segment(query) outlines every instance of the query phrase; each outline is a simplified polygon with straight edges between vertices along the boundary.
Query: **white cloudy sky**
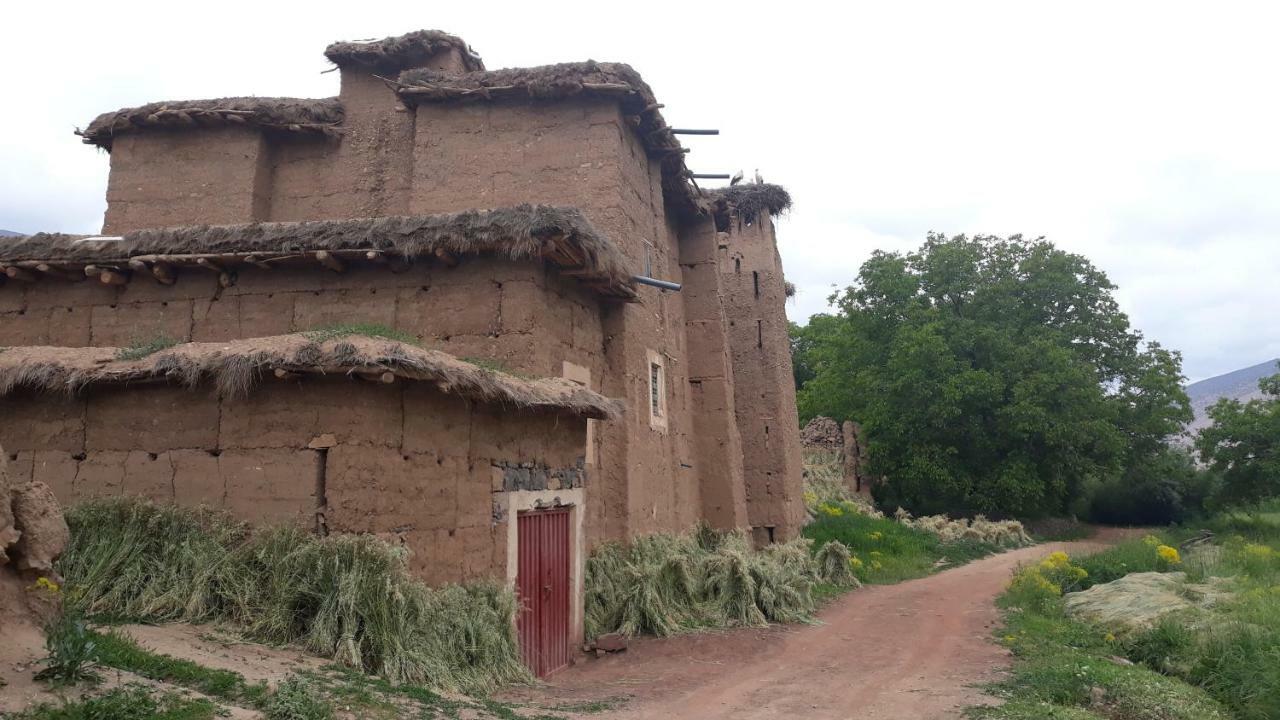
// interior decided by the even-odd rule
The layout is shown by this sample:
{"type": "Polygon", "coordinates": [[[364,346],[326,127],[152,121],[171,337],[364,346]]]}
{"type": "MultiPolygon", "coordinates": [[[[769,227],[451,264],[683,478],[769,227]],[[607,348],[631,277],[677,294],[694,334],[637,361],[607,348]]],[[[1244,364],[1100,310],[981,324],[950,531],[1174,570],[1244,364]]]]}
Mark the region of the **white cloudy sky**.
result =
{"type": "Polygon", "coordinates": [[[329,41],[386,36],[428,26],[465,36],[492,68],[594,58],[630,62],[651,82],[674,125],[721,128],[720,138],[691,138],[690,165],[703,172],[745,169],[788,186],[797,203],[780,236],[787,273],[801,291],[790,311],[796,321],[824,310],[832,285],[847,285],[871,250],[914,248],[928,231],[1041,235],[1095,260],[1118,283],[1123,306],[1146,335],[1185,352],[1187,374],[1195,380],[1280,356],[1280,122],[1278,10],[1271,3],[1087,2],[698,2],[342,3],[195,3],[10,3],[5,9],[0,65],[6,107],[0,114],[0,229],[93,232],[100,228],[108,156],[80,144],[71,131],[100,112],[157,100],[243,95],[326,96],[338,91],[320,51],[329,41]]]}

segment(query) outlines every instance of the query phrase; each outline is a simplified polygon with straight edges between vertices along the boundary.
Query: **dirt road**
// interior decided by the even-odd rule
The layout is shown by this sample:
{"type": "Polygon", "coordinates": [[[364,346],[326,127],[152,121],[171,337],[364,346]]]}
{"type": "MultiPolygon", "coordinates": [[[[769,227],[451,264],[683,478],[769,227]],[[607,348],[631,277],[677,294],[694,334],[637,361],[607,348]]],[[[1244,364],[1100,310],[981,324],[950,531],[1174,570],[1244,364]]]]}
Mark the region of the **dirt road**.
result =
{"type": "Polygon", "coordinates": [[[598,660],[588,659],[552,677],[549,686],[519,698],[551,706],[627,697],[604,717],[631,720],[685,718],[742,720],[791,717],[869,720],[928,720],[960,717],[963,707],[993,701],[973,686],[993,680],[1009,665],[1009,653],[991,638],[1000,617],[993,603],[1015,568],[1059,549],[1078,554],[1098,549],[1124,531],[1110,531],[1089,541],[1036,546],[995,556],[922,579],[889,586],[867,587],[836,600],[820,614],[820,625],[778,627],[661,639],[633,639],[629,651],[598,660]]]}

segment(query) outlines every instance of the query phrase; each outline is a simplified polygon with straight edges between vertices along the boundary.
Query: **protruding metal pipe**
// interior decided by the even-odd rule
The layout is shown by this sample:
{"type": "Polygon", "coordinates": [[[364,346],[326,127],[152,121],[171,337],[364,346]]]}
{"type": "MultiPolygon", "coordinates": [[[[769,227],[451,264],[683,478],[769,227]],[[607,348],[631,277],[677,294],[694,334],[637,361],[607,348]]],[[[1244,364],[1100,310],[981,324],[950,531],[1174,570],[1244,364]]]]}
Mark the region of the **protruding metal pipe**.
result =
{"type": "Polygon", "coordinates": [[[676,128],[671,128],[670,132],[674,134],[695,135],[719,135],[719,129],[698,129],[676,128]]]}
{"type": "Polygon", "coordinates": [[[636,275],[631,278],[636,282],[666,290],[677,291],[681,291],[682,285],[678,283],[671,282],[640,275],[636,275]]]}
{"type": "Polygon", "coordinates": [[[691,173],[690,176],[695,179],[721,179],[726,180],[731,179],[731,175],[727,173],[691,173]]]}

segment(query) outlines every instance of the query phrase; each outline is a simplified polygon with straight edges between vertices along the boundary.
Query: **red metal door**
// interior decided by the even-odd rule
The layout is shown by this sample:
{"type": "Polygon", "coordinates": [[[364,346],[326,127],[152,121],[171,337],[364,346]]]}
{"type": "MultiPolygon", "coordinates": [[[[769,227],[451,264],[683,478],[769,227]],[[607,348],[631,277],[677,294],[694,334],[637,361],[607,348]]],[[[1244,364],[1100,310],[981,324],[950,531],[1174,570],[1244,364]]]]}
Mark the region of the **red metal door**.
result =
{"type": "Polygon", "coordinates": [[[545,677],[567,665],[569,661],[569,624],[570,602],[569,573],[570,563],[569,508],[557,508],[518,513],[518,552],[517,591],[521,606],[517,619],[522,655],[525,663],[536,676],[545,677]]]}

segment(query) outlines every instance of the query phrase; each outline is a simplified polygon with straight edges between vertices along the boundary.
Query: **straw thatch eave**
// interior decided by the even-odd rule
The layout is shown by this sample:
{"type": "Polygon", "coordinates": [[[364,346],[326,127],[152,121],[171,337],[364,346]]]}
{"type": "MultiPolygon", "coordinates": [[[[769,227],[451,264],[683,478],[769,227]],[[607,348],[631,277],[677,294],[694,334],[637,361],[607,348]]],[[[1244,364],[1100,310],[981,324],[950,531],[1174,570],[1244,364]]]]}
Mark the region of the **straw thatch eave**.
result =
{"type": "Polygon", "coordinates": [[[71,275],[110,267],[124,272],[159,265],[202,264],[208,266],[258,265],[325,260],[331,268],[334,262],[394,259],[409,262],[424,258],[453,258],[470,255],[497,255],[518,260],[546,260],[602,295],[624,299],[635,298],[634,282],[625,256],[576,209],[537,205],[522,205],[517,207],[420,216],[398,216],[324,221],[260,223],[217,226],[187,226],[133,231],[120,238],[97,239],[55,233],[0,240],[0,268],[16,268],[34,278],[41,277],[41,265],[71,275]]]}
{"type": "Polygon", "coordinates": [[[330,44],[325,50],[325,57],[340,67],[359,66],[382,72],[397,72],[402,69],[420,66],[428,62],[439,53],[454,49],[459,51],[468,71],[484,70],[483,60],[460,37],[438,30],[421,30],[373,41],[337,42],[330,44]]]}
{"type": "Polygon", "coordinates": [[[600,62],[589,61],[456,74],[449,74],[427,69],[415,69],[402,72],[393,86],[402,101],[409,106],[425,103],[466,102],[509,100],[547,102],[579,97],[604,97],[618,102],[625,116],[649,154],[661,164],[665,197],[669,205],[682,214],[701,214],[705,210],[700,195],[690,181],[690,173],[684,160],[685,150],[664,119],[653,91],[635,70],[627,64],[600,62]]]}
{"type": "Polygon", "coordinates": [[[622,403],[561,378],[525,379],[460,360],[448,354],[389,339],[355,335],[326,339],[311,339],[305,333],[213,343],[183,343],[138,359],[123,359],[119,348],[75,348],[43,346],[0,348],[0,398],[22,390],[74,395],[89,386],[171,382],[191,388],[212,384],[224,398],[241,398],[253,392],[264,379],[290,379],[312,375],[344,376],[380,383],[394,382],[399,379],[432,383],[439,391],[480,402],[524,410],[561,412],[588,418],[609,419],[621,416],[622,403]]]}
{"type": "Polygon", "coordinates": [[[246,126],[272,131],[314,135],[318,137],[333,137],[340,134],[344,114],[342,105],[337,98],[311,99],[271,97],[234,97],[217,99],[158,102],[102,114],[93,120],[86,129],[76,131],[85,143],[109,150],[117,135],[148,130],[187,130],[211,127],[246,126]]]}

